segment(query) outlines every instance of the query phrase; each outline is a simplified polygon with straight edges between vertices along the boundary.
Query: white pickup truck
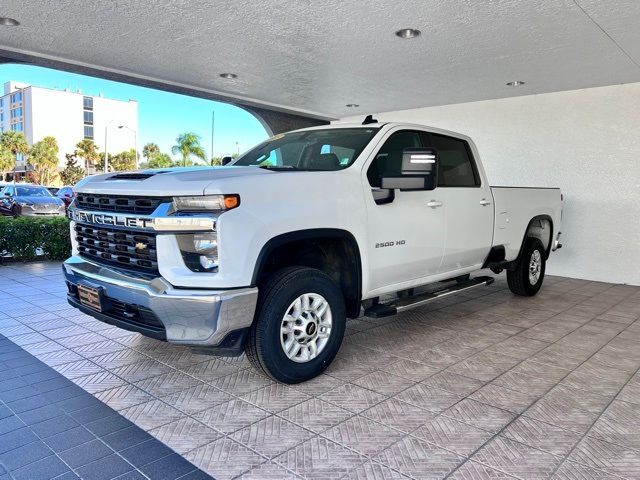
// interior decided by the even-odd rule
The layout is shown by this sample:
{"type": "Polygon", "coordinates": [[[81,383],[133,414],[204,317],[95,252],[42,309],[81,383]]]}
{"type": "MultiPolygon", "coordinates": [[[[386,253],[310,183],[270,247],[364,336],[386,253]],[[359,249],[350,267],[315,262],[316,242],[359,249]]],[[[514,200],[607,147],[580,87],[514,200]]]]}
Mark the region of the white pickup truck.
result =
{"type": "Polygon", "coordinates": [[[64,264],[69,303],[99,320],[161,340],[220,355],[237,355],[245,351],[253,365],[281,383],[297,383],[318,375],[332,362],[342,342],[347,318],[390,315],[453,293],[491,283],[492,277],[469,278],[472,272],[486,267],[497,273],[506,269],[510,290],[517,295],[536,295],[542,284],[549,252],[559,248],[562,196],[558,188],[490,187],[473,141],[464,135],[419,125],[375,122],[369,118],[362,124],[342,124],[304,129],[271,137],[226,166],[111,173],[86,178],[77,185],[77,195],[70,209],[73,255],[64,264]]]}

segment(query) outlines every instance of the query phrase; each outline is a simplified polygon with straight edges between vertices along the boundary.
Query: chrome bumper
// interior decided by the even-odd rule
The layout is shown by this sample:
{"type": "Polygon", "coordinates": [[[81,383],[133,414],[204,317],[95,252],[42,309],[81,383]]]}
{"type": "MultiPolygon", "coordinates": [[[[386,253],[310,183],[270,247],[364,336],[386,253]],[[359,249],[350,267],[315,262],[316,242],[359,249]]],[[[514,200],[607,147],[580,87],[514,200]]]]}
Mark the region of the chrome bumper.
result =
{"type": "MultiPolygon", "coordinates": [[[[105,298],[151,311],[164,326],[167,341],[172,343],[204,347],[214,347],[219,345],[229,333],[248,327],[252,324],[259,289],[254,287],[226,290],[208,290],[175,288],[161,277],[149,280],[127,275],[91,262],[74,255],[63,263],[63,269],[67,282],[76,287],[79,282],[100,289],[105,298]]],[[[84,308],[86,312],[101,320],[110,314],[93,313],[90,309],[84,308]]],[[[144,328],[136,329],[133,322],[133,328],[126,328],[145,334],[144,328]]]]}

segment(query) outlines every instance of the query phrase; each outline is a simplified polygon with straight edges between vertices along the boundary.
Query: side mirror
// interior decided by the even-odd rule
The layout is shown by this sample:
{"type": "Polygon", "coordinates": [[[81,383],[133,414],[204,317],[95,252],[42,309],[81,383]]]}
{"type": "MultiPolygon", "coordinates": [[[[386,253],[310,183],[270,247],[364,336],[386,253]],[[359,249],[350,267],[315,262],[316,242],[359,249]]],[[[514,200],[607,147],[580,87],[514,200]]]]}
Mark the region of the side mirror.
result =
{"type": "Polygon", "coordinates": [[[221,163],[224,166],[232,162],[233,158],[230,156],[226,156],[222,158],[221,163]]]}
{"type": "Polygon", "coordinates": [[[435,148],[407,148],[403,150],[401,170],[400,176],[383,176],[381,185],[383,189],[418,190],[434,190],[437,185],[438,157],[435,148]]]}

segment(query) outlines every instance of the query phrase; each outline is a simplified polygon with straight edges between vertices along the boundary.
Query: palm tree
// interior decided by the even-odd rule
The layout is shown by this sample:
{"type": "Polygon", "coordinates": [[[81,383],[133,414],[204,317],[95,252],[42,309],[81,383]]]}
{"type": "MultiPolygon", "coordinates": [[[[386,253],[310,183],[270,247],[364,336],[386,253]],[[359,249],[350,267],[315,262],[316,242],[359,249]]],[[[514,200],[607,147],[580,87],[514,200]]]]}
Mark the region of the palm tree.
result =
{"type": "Polygon", "coordinates": [[[145,158],[147,162],[150,162],[152,158],[159,154],[160,154],[160,149],[158,145],[154,143],[147,143],[143,148],[143,157],[145,158]]]}
{"type": "Polygon", "coordinates": [[[4,181],[6,176],[6,172],[11,170],[15,164],[15,158],[12,152],[4,145],[0,144],[0,171],[2,174],[2,180],[4,181]]]}
{"type": "Polygon", "coordinates": [[[54,137],[48,136],[33,144],[29,152],[29,157],[30,163],[34,166],[38,182],[42,185],[49,185],[53,179],[56,173],[58,164],[58,154],[59,150],[57,142],[54,137]]]}
{"type": "Polygon", "coordinates": [[[191,132],[187,132],[178,136],[176,140],[177,144],[172,147],[172,153],[175,155],[180,154],[182,157],[182,162],[183,166],[186,166],[190,156],[194,156],[206,162],[206,155],[204,149],[200,143],[201,137],[196,134],[191,132]]]}
{"type": "Polygon", "coordinates": [[[80,140],[76,145],[76,149],[73,154],[75,157],[81,158],[85,160],[85,168],[88,173],[92,172],[95,165],[100,159],[100,155],[98,151],[97,147],[95,143],[92,139],[87,139],[80,140]]]}
{"type": "Polygon", "coordinates": [[[23,133],[11,130],[0,133],[0,146],[9,151],[13,158],[12,164],[8,166],[7,170],[2,170],[4,177],[4,173],[15,165],[15,161],[18,154],[26,155],[29,151],[29,146],[23,133]]]}

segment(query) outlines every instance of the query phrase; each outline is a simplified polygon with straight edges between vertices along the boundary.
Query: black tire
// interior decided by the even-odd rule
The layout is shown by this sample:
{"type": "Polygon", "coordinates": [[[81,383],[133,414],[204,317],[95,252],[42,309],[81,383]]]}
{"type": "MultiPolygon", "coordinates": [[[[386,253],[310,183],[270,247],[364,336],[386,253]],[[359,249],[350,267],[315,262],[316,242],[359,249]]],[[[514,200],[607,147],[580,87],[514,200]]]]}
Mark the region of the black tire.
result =
{"type": "Polygon", "coordinates": [[[260,287],[257,308],[253,324],[250,329],[245,350],[248,359],[255,368],[275,380],[287,384],[299,383],[315,377],[320,374],[331,364],[341,345],[346,325],[346,317],[344,299],[341,290],[330,277],[320,270],[303,267],[289,267],[275,273],[260,287]],[[299,363],[289,358],[283,349],[281,327],[284,316],[292,303],[299,297],[306,293],[321,295],[327,302],[331,311],[332,321],[331,332],[325,344],[316,357],[304,363],[299,363]]]}
{"type": "Polygon", "coordinates": [[[524,296],[534,296],[540,289],[544,279],[546,263],[544,246],[539,239],[530,237],[526,239],[524,246],[515,269],[507,271],[507,280],[509,288],[514,294],[524,296]],[[539,276],[534,284],[530,278],[530,264],[536,252],[540,259],[539,268],[539,276]]]}
{"type": "Polygon", "coordinates": [[[17,218],[19,217],[19,213],[17,205],[13,205],[11,209],[11,215],[13,218],[17,218]]]}

